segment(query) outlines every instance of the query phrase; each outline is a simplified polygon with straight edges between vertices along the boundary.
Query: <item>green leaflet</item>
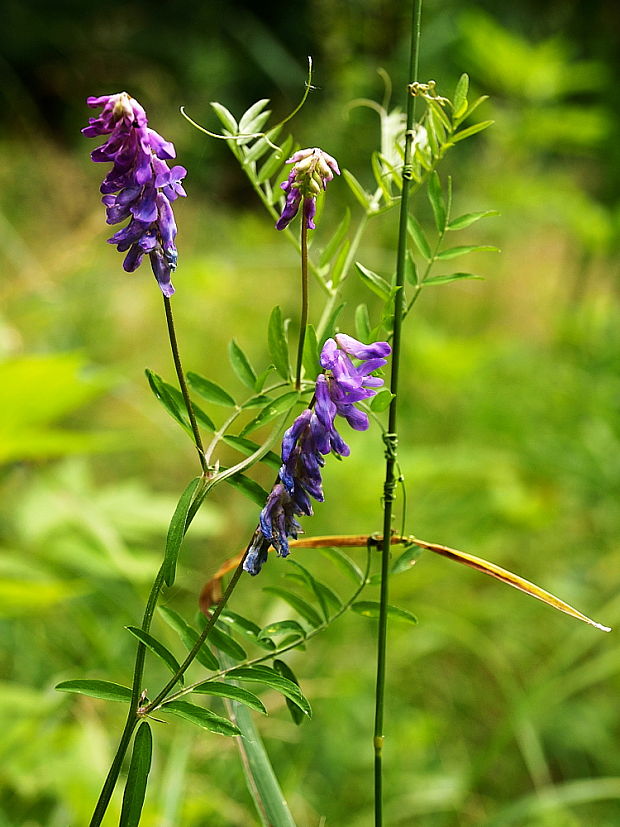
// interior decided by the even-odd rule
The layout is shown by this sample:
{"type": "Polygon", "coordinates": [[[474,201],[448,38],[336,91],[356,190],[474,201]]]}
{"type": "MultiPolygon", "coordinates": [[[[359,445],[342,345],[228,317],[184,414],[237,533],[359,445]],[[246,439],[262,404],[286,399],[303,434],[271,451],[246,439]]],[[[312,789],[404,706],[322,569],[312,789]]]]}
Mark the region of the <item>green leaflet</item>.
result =
{"type": "Polygon", "coordinates": [[[131,760],[124,792],[119,827],[138,827],[144,802],[149,771],[151,766],[152,752],[152,736],[150,727],[147,721],[142,721],[135,736],[131,760]]]}
{"type": "Polygon", "coordinates": [[[204,694],[217,697],[224,697],[242,703],[250,708],[263,714],[268,714],[263,704],[255,694],[235,685],[217,681],[204,681],[206,682],[196,685],[192,691],[197,694],[204,694]]]}
{"type": "Polygon", "coordinates": [[[284,380],[289,381],[290,373],[288,342],[285,327],[280,307],[277,306],[273,308],[268,325],[268,346],[271,358],[277,371],[284,380]]]}
{"type": "Polygon", "coordinates": [[[196,492],[201,482],[201,478],[195,478],[187,486],[180,498],[171,521],[167,536],[164,560],[164,581],[168,587],[173,585],[175,578],[177,561],[180,549],[188,524],[188,514],[194,502],[196,492]]]}
{"type": "Polygon", "coordinates": [[[310,718],[312,713],[310,705],[298,685],[277,673],[275,670],[265,666],[258,665],[256,666],[239,667],[230,671],[227,676],[231,679],[261,683],[279,692],[292,701],[310,718]]]}
{"type": "Polygon", "coordinates": [[[201,396],[206,400],[215,404],[227,407],[236,407],[236,403],[233,397],[219,385],[194,372],[187,372],[187,379],[191,387],[201,396]]]}
{"type": "Polygon", "coordinates": [[[56,690],[61,691],[81,694],[100,699],[130,703],[131,698],[131,690],[127,687],[111,682],[101,680],[77,679],[62,682],[56,685],[56,690]]]}
{"type": "MultiPolygon", "coordinates": [[[[151,635],[143,630],[132,626],[124,627],[139,640],[151,651],[163,661],[174,675],[180,670],[180,665],[172,653],[159,641],[151,635]]],[[[182,674],[179,678],[179,681],[182,685],[184,683],[182,674]]]]}
{"type": "MultiPolygon", "coordinates": [[[[378,618],[380,610],[380,603],[375,601],[359,601],[352,604],[351,609],[358,614],[370,618],[378,618]]],[[[404,621],[415,625],[418,621],[414,615],[406,610],[391,605],[387,607],[388,615],[392,619],[404,621]]]]}
{"type": "Polygon", "coordinates": [[[174,701],[162,705],[161,711],[171,713],[188,721],[202,728],[221,735],[230,736],[235,736],[240,734],[238,728],[227,719],[215,714],[209,710],[186,701],[174,701]]]}

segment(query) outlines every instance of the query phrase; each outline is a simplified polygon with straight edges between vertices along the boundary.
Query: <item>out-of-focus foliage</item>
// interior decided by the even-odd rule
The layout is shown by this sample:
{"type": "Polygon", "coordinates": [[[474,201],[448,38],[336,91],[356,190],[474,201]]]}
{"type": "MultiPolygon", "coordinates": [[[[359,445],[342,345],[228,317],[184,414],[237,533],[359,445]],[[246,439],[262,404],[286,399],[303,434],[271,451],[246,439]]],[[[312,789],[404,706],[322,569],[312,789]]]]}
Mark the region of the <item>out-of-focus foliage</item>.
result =
{"type": "MultiPolygon", "coordinates": [[[[77,131],[86,121],[85,95],[126,89],[147,103],[154,127],[172,137],[188,174],[189,199],[178,208],[180,262],[175,308],[186,365],[232,388],[225,352],[233,335],[255,363],[267,360],[264,331],[274,303],[294,318],[297,266],[221,143],[209,143],[175,114],[182,102],[201,123],[215,97],[238,113],[259,97],[272,97],[276,113],[285,114],[301,96],[307,53],[314,56],[317,89],[291,128],[302,145],[321,144],[368,187],[373,185],[367,158],[379,141],[377,115],[348,102],[384,94],[377,67],[386,66],[394,82],[392,105],[402,103],[408,9],[397,2],[272,4],[257,14],[250,3],[169,4],[163,14],[139,2],[86,6],[9,2],[2,31],[2,136],[0,140],[0,350],[0,518],[0,731],[0,821],[11,827],[55,827],[87,823],[124,713],[120,706],[53,693],[52,685],[79,675],[125,682],[135,642],[123,626],[137,625],[146,590],[160,558],[177,495],[194,472],[192,448],[155,405],[142,373],[147,365],[171,382],[159,296],[149,273],[125,274],[107,238],[88,147],[77,131]]],[[[620,90],[615,65],[619,10],[612,2],[426,3],[420,77],[450,91],[463,70],[470,74],[475,91],[492,95],[481,114],[497,124],[454,151],[455,213],[499,209],[479,233],[504,251],[491,263],[472,254],[472,270],[493,276],[428,292],[416,306],[406,347],[400,460],[408,491],[408,524],[420,536],[479,554],[520,572],[611,626],[620,624],[618,557],[620,464],[617,278],[620,90]]],[[[393,600],[419,617],[419,626],[392,625],[386,756],[388,822],[395,825],[609,825],[620,822],[617,702],[620,677],[613,635],[604,636],[479,576],[427,555],[394,581],[393,600]]],[[[271,718],[258,721],[297,823],[369,824],[369,785],[374,679],[374,622],[350,615],[290,661],[315,712],[298,730],[276,693],[264,696],[271,718]]],[[[248,825],[255,819],[233,744],[179,725],[157,725],[156,747],[144,825],[248,825]]],[[[244,546],[257,518],[247,500],[222,485],[211,509],[192,525],[169,602],[190,617],[201,586],[223,560],[244,546]]],[[[351,456],[325,473],[326,501],[307,528],[311,533],[378,530],[383,446],[354,443],[351,456]]],[[[277,616],[278,601],[266,602],[260,585],[282,587],[292,567],[274,559],[258,581],[243,583],[238,603],[262,625],[277,616]]],[[[392,214],[379,218],[364,244],[364,263],[382,273],[393,269],[392,214]]],[[[339,590],[347,580],[316,551],[299,551],[296,558],[339,590]]],[[[357,209],[342,183],[332,185],[329,209],[337,213],[337,199],[357,209]]],[[[176,635],[160,622],[156,630],[178,656],[176,635]]],[[[357,298],[352,287],[341,325],[350,327],[357,298]]],[[[313,244],[327,243],[318,228],[313,244]]]]}

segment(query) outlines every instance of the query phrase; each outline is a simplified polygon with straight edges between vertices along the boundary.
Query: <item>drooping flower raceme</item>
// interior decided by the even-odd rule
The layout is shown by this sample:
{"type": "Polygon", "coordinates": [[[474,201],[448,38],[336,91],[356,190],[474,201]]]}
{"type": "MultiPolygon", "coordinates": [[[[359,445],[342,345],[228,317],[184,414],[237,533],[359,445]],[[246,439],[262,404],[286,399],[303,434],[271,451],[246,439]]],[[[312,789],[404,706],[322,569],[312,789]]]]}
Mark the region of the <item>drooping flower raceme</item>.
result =
{"type": "Polygon", "coordinates": [[[336,160],[318,147],[299,150],[285,162],[294,164],[286,181],[280,185],[286,196],[286,201],[281,215],[275,226],[279,230],[284,230],[296,215],[303,200],[303,220],[307,228],[315,230],[314,218],[316,211],[316,198],[333,178],[335,174],[339,175],[340,171],[336,160]]]}
{"type": "Polygon", "coordinates": [[[261,513],[259,524],[245,558],[244,569],[252,575],[258,574],[267,558],[269,546],[273,546],[281,557],[289,555],[288,538],[296,538],[302,530],[296,516],[311,516],[313,512],[310,497],[320,502],[324,500],[321,472],[325,456],[332,453],[340,457],[349,455],[350,449],[336,429],[335,422],[336,416],[343,416],[354,430],[365,431],[369,426],[367,414],[356,407],[356,403],[371,398],[383,384],[384,380],[371,374],[384,366],[391,349],[387,342],[377,342],[366,345],[345,334],[337,334],[334,339],[328,339],[323,346],[320,359],[324,372],[319,375],[316,382],[314,405],[301,413],[284,435],[282,445],[282,465],[276,482],[261,513]]]}
{"type": "Polygon", "coordinates": [[[127,252],[122,266],[128,272],[133,272],[139,267],[145,254],[148,254],[153,272],[163,294],[168,297],[175,293],[171,281],[171,272],[175,270],[177,262],[175,239],[177,231],[171,204],[177,197],[187,195],[181,183],[186,174],[186,169],[178,165],[169,168],[167,162],[176,157],[174,146],[149,127],[145,109],[124,91],[116,94],[88,98],[87,103],[92,108],[104,107],[98,116],[89,118],[89,125],[81,131],[88,137],[108,136],[107,141],[90,154],[94,162],[110,162],[114,165],[101,183],[102,201],[106,208],[107,223],[113,225],[130,218],[128,225],[114,234],[107,242],[117,245],[118,252],[127,252]]]}

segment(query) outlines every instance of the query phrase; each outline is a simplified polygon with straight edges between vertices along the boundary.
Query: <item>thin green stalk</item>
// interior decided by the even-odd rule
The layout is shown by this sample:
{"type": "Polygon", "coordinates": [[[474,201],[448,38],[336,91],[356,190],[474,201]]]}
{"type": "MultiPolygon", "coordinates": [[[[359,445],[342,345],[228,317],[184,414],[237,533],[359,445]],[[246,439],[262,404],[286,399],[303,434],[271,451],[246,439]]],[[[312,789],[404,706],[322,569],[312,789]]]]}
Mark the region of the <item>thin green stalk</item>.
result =
{"type": "MultiPolygon", "coordinates": [[[[413,130],[415,111],[415,97],[409,95],[407,102],[407,117],[403,179],[400,209],[396,272],[396,293],[394,299],[394,318],[390,390],[393,396],[389,411],[388,430],[384,436],[386,461],[386,469],[383,493],[384,509],[381,567],[380,609],[378,625],[376,696],[374,735],[375,827],[383,827],[383,769],[384,715],[389,587],[389,567],[393,504],[397,482],[397,410],[401,349],[401,333],[403,314],[402,293],[404,282],[407,247],[407,223],[409,199],[411,186],[411,167],[413,130]]],[[[410,82],[417,81],[418,67],[422,0],[413,0],[412,29],[409,71],[410,82]]]]}
{"type": "Polygon", "coordinates": [[[308,228],[305,216],[303,216],[301,223],[301,285],[302,289],[301,310],[300,329],[298,345],[295,388],[299,391],[301,388],[301,378],[304,346],[308,316],[308,249],[307,238],[308,228]]]}
{"type": "Polygon", "coordinates": [[[204,453],[201,436],[198,428],[182,366],[178,345],[172,312],[170,298],[166,296],[163,296],[169,339],[178,380],[185,403],[191,427],[203,474],[207,474],[208,468],[204,453]]]}
{"type": "MultiPolygon", "coordinates": [[[[105,814],[118,779],[122,767],[122,763],[128,747],[134,730],[140,720],[137,712],[141,697],[146,648],[140,641],[137,648],[132,683],[132,695],[127,718],[115,756],[103,786],[90,823],[90,827],[99,827],[105,814]]],[[[164,581],[163,564],[154,581],[146,606],[141,627],[142,631],[149,632],[153,616],[164,581]]]]}

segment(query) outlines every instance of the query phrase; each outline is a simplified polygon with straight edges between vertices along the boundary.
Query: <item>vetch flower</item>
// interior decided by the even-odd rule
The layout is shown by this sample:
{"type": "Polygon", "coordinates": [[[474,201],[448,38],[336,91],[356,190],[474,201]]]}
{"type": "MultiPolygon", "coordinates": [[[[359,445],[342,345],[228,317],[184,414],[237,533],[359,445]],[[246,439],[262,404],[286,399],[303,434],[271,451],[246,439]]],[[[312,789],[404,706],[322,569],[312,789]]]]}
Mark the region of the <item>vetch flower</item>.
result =
{"type": "Polygon", "coordinates": [[[286,181],[280,185],[287,198],[281,215],[275,226],[279,230],[285,229],[296,215],[303,200],[303,220],[307,229],[315,229],[314,218],[316,211],[316,198],[327,185],[334,178],[334,174],[341,174],[338,165],[334,158],[318,147],[299,150],[285,162],[294,164],[286,181]]]}
{"type": "Polygon", "coordinates": [[[295,517],[313,515],[311,498],[322,503],[324,498],[321,473],[327,454],[332,453],[340,457],[349,456],[350,449],[336,429],[335,422],[337,416],[343,416],[352,428],[362,431],[368,429],[368,416],[355,403],[371,398],[383,384],[383,379],[371,374],[385,365],[392,348],[387,342],[377,342],[367,345],[345,334],[337,334],[335,338],[326,340],[321,353],[320,362],[325,371],[317,377],[313,405],[302,412],[285,433],[282,442],[282,463],[277,480],[261,513],[259,523],[244,562],[244,569],[252,575],[258,574],[267,558],[269,546],[273,546],[280,557],[289,555],[288,538],[295,538],[303,531],[295,517]]]}
{"type": "Polygon", "coordinates": [[[133,272],[139,267],[146,253],[149,257],[152,270],[163,294],[168,297],[175,293],[170,278],[177,265],[177,252],[175,241],[177,230],[171,204],[177,197],[187,195],[181,183],[186,174],[186,169],[178,164],[169,169],[168,161],[174,159],[176,154],[173,144],[148,127],[148,119],[142,106],[125,92],[115,94],[88,98],[87,103],[92,108],[103,107],[99,116],[89,118],[89,125],[81,131],[88,137],[108,136],[106,142],[91,153],[93,162],[109,162],[113,165],[101,184],[102,202],[106,208],[107,223],[113,225],[130,218],[128,225],[116,233],[107,241],[116,245],[118,250],[126,253],[123,266],[127,272],[133,272]]]}

